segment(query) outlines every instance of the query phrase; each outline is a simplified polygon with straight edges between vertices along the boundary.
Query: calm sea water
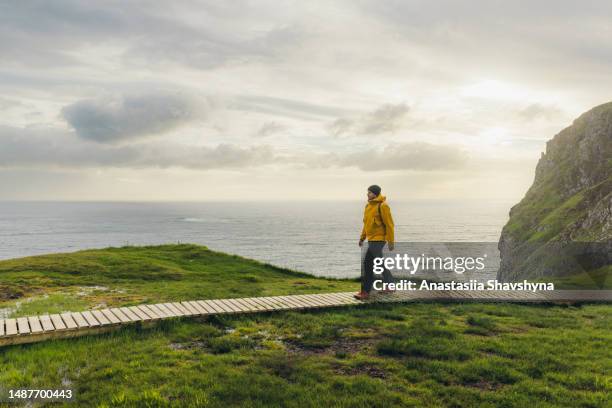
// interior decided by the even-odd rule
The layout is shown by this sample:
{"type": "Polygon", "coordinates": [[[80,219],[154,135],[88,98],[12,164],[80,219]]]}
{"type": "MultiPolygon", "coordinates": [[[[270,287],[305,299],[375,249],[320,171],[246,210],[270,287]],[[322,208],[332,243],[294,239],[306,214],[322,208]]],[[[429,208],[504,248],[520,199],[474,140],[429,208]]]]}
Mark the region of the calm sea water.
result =
{"type": "MultiPolygon", "coordinates": [[[[274,202],[139,203],[130,202],[0,202],[0,260],[31,255],[113,246],[170,243],[196,243],[205,245],[212,249],[244,256],[321,276],[350,277],[359,276],[360,251],[357,243],[361,227],[364,202],[274,202]]],[[[509,203],[472,201],[463,202],[435,201],[401,202],[389,201],[396,225],[396,240],[426,242],[496,242],[508,217],[509,203]]]]}

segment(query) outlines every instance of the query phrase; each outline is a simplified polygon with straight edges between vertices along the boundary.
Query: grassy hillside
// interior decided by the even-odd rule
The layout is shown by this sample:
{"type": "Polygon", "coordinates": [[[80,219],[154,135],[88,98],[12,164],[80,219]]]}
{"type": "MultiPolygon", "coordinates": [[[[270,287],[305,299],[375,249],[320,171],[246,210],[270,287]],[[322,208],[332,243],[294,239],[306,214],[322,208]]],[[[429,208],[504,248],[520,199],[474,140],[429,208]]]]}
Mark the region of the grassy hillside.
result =
{"type": "MultiPolygon", "coordinates": [[[[66,406],[134,407],[195,406],[293,406],[386,407],[390,406],[519,407],[575,406],[590,407],[606,406],[611,389],[609,374],[612,368],[612,306],[604,305],[552,306],[548,305],[415,303],[396,305],[383,304],[310,311],[177,319],[146,328],[137,325],[109,334],[0,348],[0,388],[73,387],[77,401],[66,406]]],[[[69,306],[90,306],[96,303],[119,304],[192,298],[346,290],[356,289],[356,281],[318,279],[190,245],[107,249],[0,262],[0,280],[14,294],[42,296],[47,290],[58,298],[47,297],[47,306],[63,309],[51,299],[63,300],[69,306]],[[104,285],[109,289],[85,290],[82,286],[104,285]],[[66,293],[86,292],[73,302],[66,293]]]]}
{"type": "Polygon", "coordinates": [[[212,298],[241,297],[358,290],[358,281],[324,279],[232,255],[212,251],[203,246],[188,244],[178,245],[140,246],[87,250],[71,253],[47,255],[0,261],[0,308],[16,309],[9,317],[37,314],[43,312],[55,313],[64,310],[78,311],[95,307],[109,307],[126,306],[143,303],[159,303],[173,301],[212,298]]]}

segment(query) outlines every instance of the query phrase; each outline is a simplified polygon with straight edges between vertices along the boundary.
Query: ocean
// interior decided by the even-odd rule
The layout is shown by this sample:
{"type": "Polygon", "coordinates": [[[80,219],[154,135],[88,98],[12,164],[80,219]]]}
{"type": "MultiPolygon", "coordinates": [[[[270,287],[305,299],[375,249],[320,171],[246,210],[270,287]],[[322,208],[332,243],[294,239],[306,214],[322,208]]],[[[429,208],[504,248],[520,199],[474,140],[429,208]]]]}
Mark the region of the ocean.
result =
{"type": "MultiPolygon", "coordinates": [[[[26,202],[0,201],[0,260],[33,255],[114,246],[172,243],[195,243],[205,245],[211,249],[247,257],[320,276],[339,277],[357,277],[360,273],[360,250],[357,244],[362,224],[364,202],[337,201],[285,202],[279,201],[259,202],[26,202]]],[[[508,218],[510,203],[476,200],[454,201],[442,200],[420,201],[395,201],[389,200],[396,227],[396,240],[404,242],[497,242],[502,228],[508,218]]],[[[489,271],[492,280],[495,271],[489,271]]]]}

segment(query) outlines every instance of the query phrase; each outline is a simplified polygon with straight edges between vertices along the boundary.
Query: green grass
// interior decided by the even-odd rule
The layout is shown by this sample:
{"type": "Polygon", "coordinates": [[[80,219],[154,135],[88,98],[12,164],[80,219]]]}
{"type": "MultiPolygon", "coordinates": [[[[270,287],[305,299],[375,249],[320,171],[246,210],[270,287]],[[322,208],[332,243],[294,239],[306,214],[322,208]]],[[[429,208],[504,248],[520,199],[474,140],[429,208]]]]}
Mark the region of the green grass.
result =
{"type": "MultiPolygon", "coordinates": [[[[0,388],[72,387],[77,400],[64,406],[133,407],[199,406],[282,407],[380,407],[399,406],[432,407],[603,407],[608,406],[612,382],[612,308],[608,305],[547,305],[440,303],[374,304],[313,311],[296,311],[162,321],[150,328],[135,325],[107,334],[0,348],[0,388]]],[[[166,298],[236,296],[228,287],[241,289],[245,274],[257,278],[238,295],[273,294],[354,289],[358,282],[320,279],[209,251],[199,246],[171,246],[112,249],[0,262],[0,270],[15,279],[21,260],[25,272],[57,284],[68,270],[81,270],[80,276],[87,276],[87,285],[105,285],[109,290],[89,289],[86,297],[120,300],[106,293],[113,289],[129,289],[122,301],[135,301],[140,290],[143,298],[160,296],[166,285],[174,297],[166,298]],[[97,273],[105,281],[96,281],[75,263],[80,257],[90,265],[99,265],[97,273]],[[146,262],[157,266],[158,282],[146,279],[146,262]],[[222,281],[201,282],[221,275],[222,281]],[[181,280],[200,285],[196,290],[181,280]],[[127,262],[117,262],[125,252],[127,262]],[[196,254],[193,263],[186,254],[196,254]]],[[[45,288],[28,286],[24,282],[6,281],[2,284],[15,285],[27,295],[45,288]]],[[[65,289],[77,290],[83,283],[75,277],[65,289]]]]}
{"type": "MultiPolygon", "coordinates": [[[[612,184],[612,177],[609,177],[591,188],[581,191],[563,200],[560,197],[559,174],[551,173],[536,186],[532,186],[521,202],[512,209],[512,216],[503,229],[519,242],[546,242],[557,237],[560,233],[574,222],[584,217],[589,206],[585,204],[603,191],[610,191],[612,184]]],[[[583,228],[574,240],[588,242],[599,239],[593,232],[601,229],[602,225],[595,225],[590,229],[583,228]]]]}
{"type": "Polygon", "coordinates": [[[51,313],[83,310],[98,306],[114,307],[144,303],[158,303],[194,299],[258,296],[356,290],[360,284],[355,280],[325,279],[235,256],[212,251],[203,246],[188,244],[177,245],[141,246],[87,250],[71,253],[47,255],[0,261],[0,293],[4,293],[4,301],[0,295],[0,308],[17,309],[8,316],[13,317],[34,314],[44,311],[51,313]]]}
{"type": "Polygon", "coordinates": [[[546,277],[539,280],[543,282],[550,282],[554,284],[555,288],[559,288],[571,290],[590,289],[590,290],[599,289],[612,289],[612,265],[608,265],[597,269],[586,272],[585,271],[578,273],[562,277],[546,277]]]}

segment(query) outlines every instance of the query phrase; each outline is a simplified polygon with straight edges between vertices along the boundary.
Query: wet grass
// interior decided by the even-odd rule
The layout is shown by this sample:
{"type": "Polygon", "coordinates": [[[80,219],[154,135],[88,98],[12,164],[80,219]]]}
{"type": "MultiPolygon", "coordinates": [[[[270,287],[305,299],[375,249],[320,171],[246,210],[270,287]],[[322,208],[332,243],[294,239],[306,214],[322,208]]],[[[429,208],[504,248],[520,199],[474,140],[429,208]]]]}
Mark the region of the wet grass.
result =
{"type": "MultiPolygon", "coordinates": [[[[276,407],[378,407],[401,406],[428,407],[560,407],[607,407],[612,386],[612,306],[587,304],[573,306],[561,305],[449,303],[372,304],[313,311],[296,311],[162,321],[151,327],[132,326],[107,334],[0,348],[0,388],[46,388],[69,387],[74,389],[77,400],[64,406],[136,407],[205,406],[276,407]]],[[[249,275],[261,277],[248,295],[293,293],[300,287],[311,285],[328,291],[327,281],[244,262],[249,275]],[[265,288],[268,276],[272,283],[265,288]],[[295,286],[296,280],[306,282],[295,286]]],[[[223,281],[210,286],[203,283],[198,292],[187,288],[185,296],[207,294],[211,297],[233,296],[224,285],[237,288],[243,274],[238,261],[223,259],[233,265],[223,281]]],[[[110,279],[102,283],[108,290],[88,289],[93,302],[112,289],[143,289],[144,296],[153,296],[161,291],[159,283],[121,280],[121,286],[110,279]]],[[[350,291],[355,281],[328,281],[350,291]]],[[[167,260],[173,271],[186,269],[167,260]]],[[[206,269],[204,264],[192,268],[193,273],[206,269]]],[[[182,285],[171,291],[177,294],[189,285],[182,285]]],[[[166,282],[170,287],[177,281],[171,278],[166,282]]]]}
{"type": "Polygon", "coordinates": [[[472,406],[604,407],[609,402],[612,355],[609,345],[612,339],[610,306],[604,305],[579,306],[416,303],[397,305],[372,305],[307,312],[287,312],[164,321],[150,329],[135,326],[104,335],[3,348],[0,352],[0,383],[4,387],[70,386],[75,390],[78,406],[298,406],[472,406]],[[554,324],[541,327],[533,322],[553,318],[554,324]],[[485,328],[486,333],[472,332],[473,327],[485,328]]]}

